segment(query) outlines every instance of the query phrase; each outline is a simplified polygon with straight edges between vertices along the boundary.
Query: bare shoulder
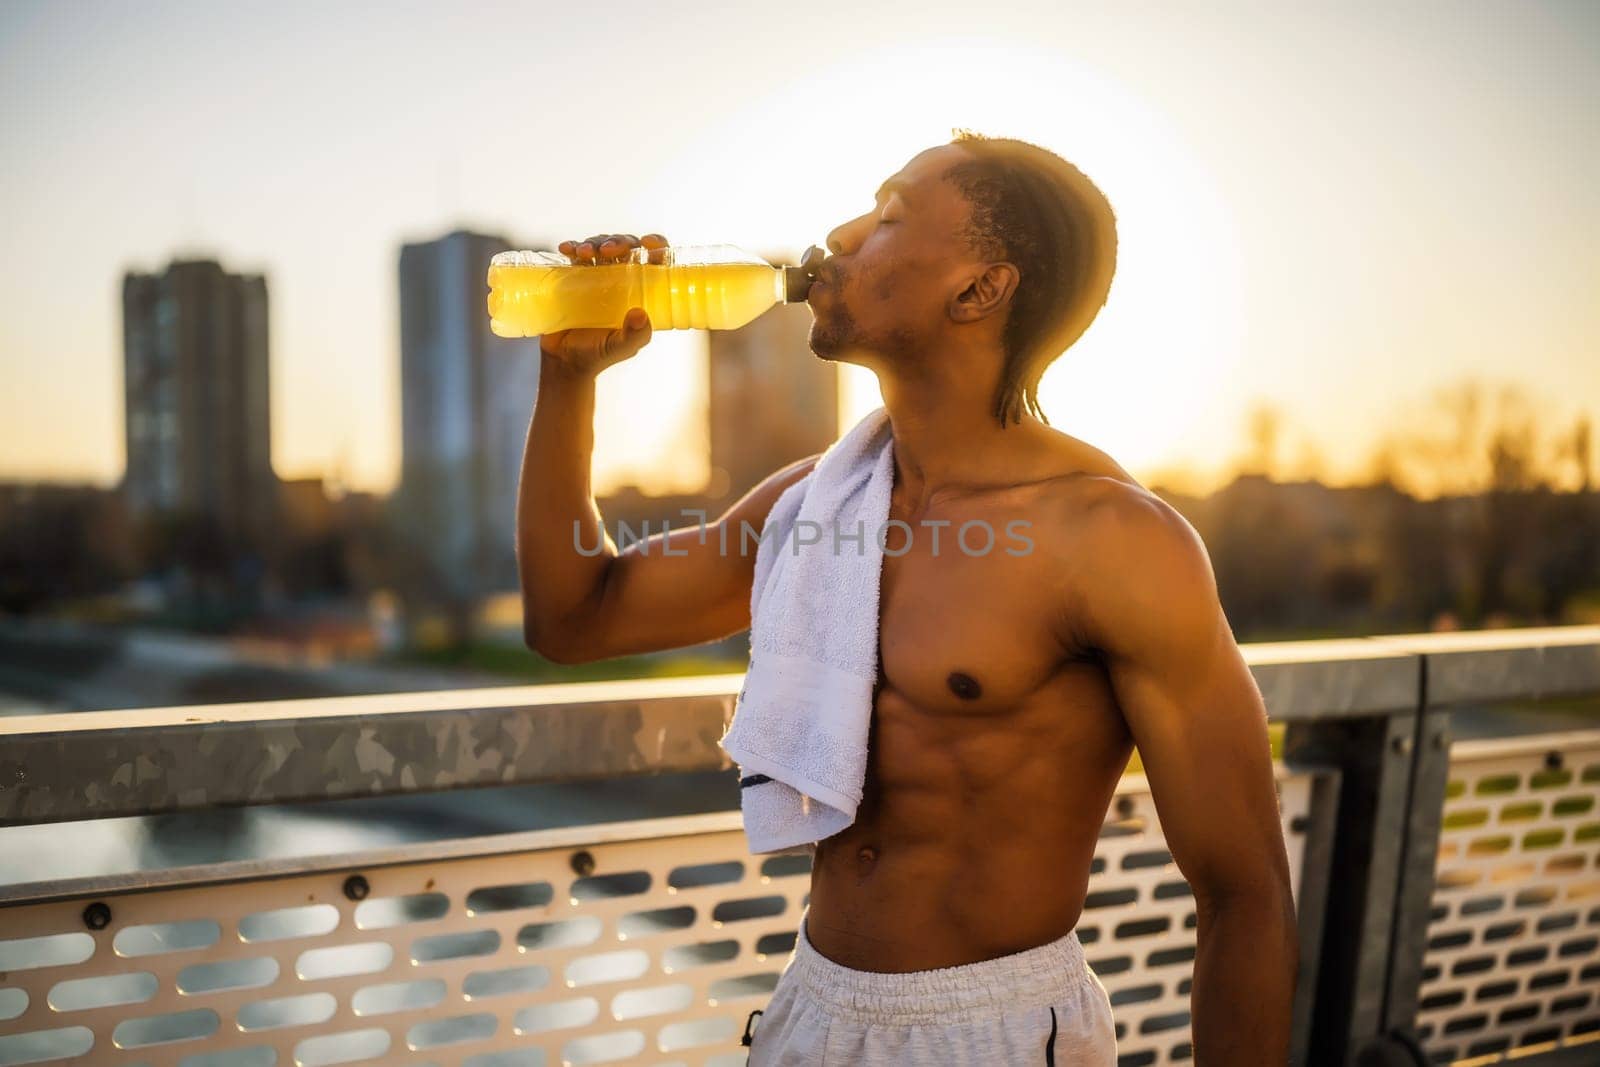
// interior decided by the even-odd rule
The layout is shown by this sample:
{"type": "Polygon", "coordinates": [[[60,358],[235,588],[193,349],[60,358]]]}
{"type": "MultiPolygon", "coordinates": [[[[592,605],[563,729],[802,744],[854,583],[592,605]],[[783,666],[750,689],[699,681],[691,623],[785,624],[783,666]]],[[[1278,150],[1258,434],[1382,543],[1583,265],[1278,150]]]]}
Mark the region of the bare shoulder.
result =
{"type": "Polygon", "coordinates": [[[1052,543],[1062,619],[1078,645],[1106,650],[1159,617],[1180,625],[1197,623],[1214,615],[1217,605],[1215,578],[1203,539],[1178,509],[1118,469],[1104,472],[1085,471],[1060,480],[1041,502],[1038,538],[1052,543]]]}

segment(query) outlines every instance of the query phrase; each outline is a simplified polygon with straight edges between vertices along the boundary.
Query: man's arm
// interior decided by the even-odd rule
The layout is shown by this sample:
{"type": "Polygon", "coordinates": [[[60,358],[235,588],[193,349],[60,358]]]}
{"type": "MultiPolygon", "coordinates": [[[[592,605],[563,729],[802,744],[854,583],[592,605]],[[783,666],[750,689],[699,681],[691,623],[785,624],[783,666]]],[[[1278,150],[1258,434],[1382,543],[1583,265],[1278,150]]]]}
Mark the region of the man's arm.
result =
{"type": "Polygon", "coordinates": [[[632,544],[620,552],[605,530],[589,482],[594,438],[595,374],[567,369],[548,356],[543,358],[538,398],[524,456],[517,507],[517,544],[526,640],[530,648],[558,663],[574,663],[705,643],[747,629],[757,539],[742,536],[743,522],[758,534],[769,509],[783,490],[813,469],[816,455],[793,463],[770,476],[702,529],[686,516],[679,529],[632,544]]]}
{"type": "Polygon", "coordinates": [[[1266,709],[1222,610],[1205,544],[1185,519],[1158,498],[1136,492],[1110,494],[1090,514],[1089,541],[1096,547],[1073,576],[1070,611],[1088,645],[1099,650],[1141,757],[1170,852],[1195,893],[1199,944],[1191,1000],[1196,1067],[1283,1064],[1287,1061],[1298,948],[1296,920],[1267,734],[1266,709]]]}

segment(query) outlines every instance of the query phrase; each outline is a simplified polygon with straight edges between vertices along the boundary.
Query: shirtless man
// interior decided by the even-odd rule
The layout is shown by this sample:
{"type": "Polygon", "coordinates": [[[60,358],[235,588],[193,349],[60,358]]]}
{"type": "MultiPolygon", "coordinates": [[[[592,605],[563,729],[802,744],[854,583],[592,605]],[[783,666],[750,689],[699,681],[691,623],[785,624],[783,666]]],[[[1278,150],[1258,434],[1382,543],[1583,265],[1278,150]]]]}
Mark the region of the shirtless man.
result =
{"type": "MultiPolygon", "coordinates": [[[[1076,939],[1094,848],[1116,784],[1137,744],[1171,854],[1193,890],[1199,931],[1192,995],[1192,1036],[1198,1067],[1285,1063],[1298,941],[1261,698],[1219,603],[1207,551],[1192,526],[1102,452],[1047,425],[1034,392],[1045,366],[1079,335],[1103,299],[1110,267],[1087,262],[1088,234],[1111,216],[1097,189],[1060,158],[1026,143],[962,135],[916,156],[880,189],[872,209],[834,229],[811,303],[815,355],[864,365],[877,373],[894,435],[895,475],[890,514],[913,530],[891,527],[880,580],[880,659],[864,795],[854,825],[816,845],[810,899],[796,951],[808,953],[810,987],[789,981],[795,956],[757,1029],[750,1063],[946,1062],[1113,1064],[1108,1003],[1097,980],[1081,982],[1088,1018],[1068,1019],[1065,995],[1002,1018],[1001,1032],[917,1035],[881,1015],[806,1020],[804,999],[830,1000],[830,984],[850,987],[842,1010],[904,1001],[927,971],[970,979],[965,986],[1031,988],[1054,967],[1082,966],[1076,939]],[[961,552],[954,531],[981,518],[1007,547],[1007,523],[1024,519],[1031,551],[961,552]]],[[[596,374],[638,352],[652,336],[646,312],[634,308],[618,330],[575,330],[543,337],[540,389],[522,473],[517,530],[528,645],[555,662],[573,663],[702,643],[747,630],[756,541],[739,537],[742,522],[758,531],[779,493],[811,470],[815,456],[778,470],[716,520],[729,531],[681,529],[641,550],[580,555],[604,535],[590,485],[596,374]]],[[[611,262],[642,243],[628,234],[562,244],[580,262],[611,262]]],[[[924,1005],[946,1023],[986,1018],[959,996],[924,1005]]]]}

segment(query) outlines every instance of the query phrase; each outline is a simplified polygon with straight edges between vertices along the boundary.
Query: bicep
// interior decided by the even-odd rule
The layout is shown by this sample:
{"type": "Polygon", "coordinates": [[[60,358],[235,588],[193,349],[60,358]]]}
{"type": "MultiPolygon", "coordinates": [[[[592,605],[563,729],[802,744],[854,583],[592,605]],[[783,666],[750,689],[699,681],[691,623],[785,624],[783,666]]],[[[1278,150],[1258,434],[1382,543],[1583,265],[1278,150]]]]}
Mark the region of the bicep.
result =
{"type": "Polygon", "coordinates": [[[1270,885],[1284,877],[1282,834],[1262,697],[1235,641],[1217,595],[1213,573],[1202,542],[1181,516],[1154,508],[1130,517],[1111,559],[1101,559],[1104,584],[1090,605],[1092,639],[1103,655],[1116,700],[1138,748],[1164,834],[1176,862],[1199,896],[1270,885]]]}

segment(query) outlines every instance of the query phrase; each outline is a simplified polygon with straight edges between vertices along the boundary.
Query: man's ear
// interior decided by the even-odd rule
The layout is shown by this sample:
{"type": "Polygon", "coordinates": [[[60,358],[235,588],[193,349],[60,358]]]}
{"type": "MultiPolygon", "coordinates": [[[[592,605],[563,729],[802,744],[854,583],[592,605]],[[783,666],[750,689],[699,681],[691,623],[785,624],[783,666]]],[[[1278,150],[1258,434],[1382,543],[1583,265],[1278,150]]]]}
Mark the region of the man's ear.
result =
{"type": "Polygon", "coordinates": [[[988,265],[983,272],[971,278],[968,284],[951,299],[948,311],[954,322],[975,322],[1003,310],[1014,293],[1021,275],[1015,266],[1007,262],[996,262],[988,265]]]}

